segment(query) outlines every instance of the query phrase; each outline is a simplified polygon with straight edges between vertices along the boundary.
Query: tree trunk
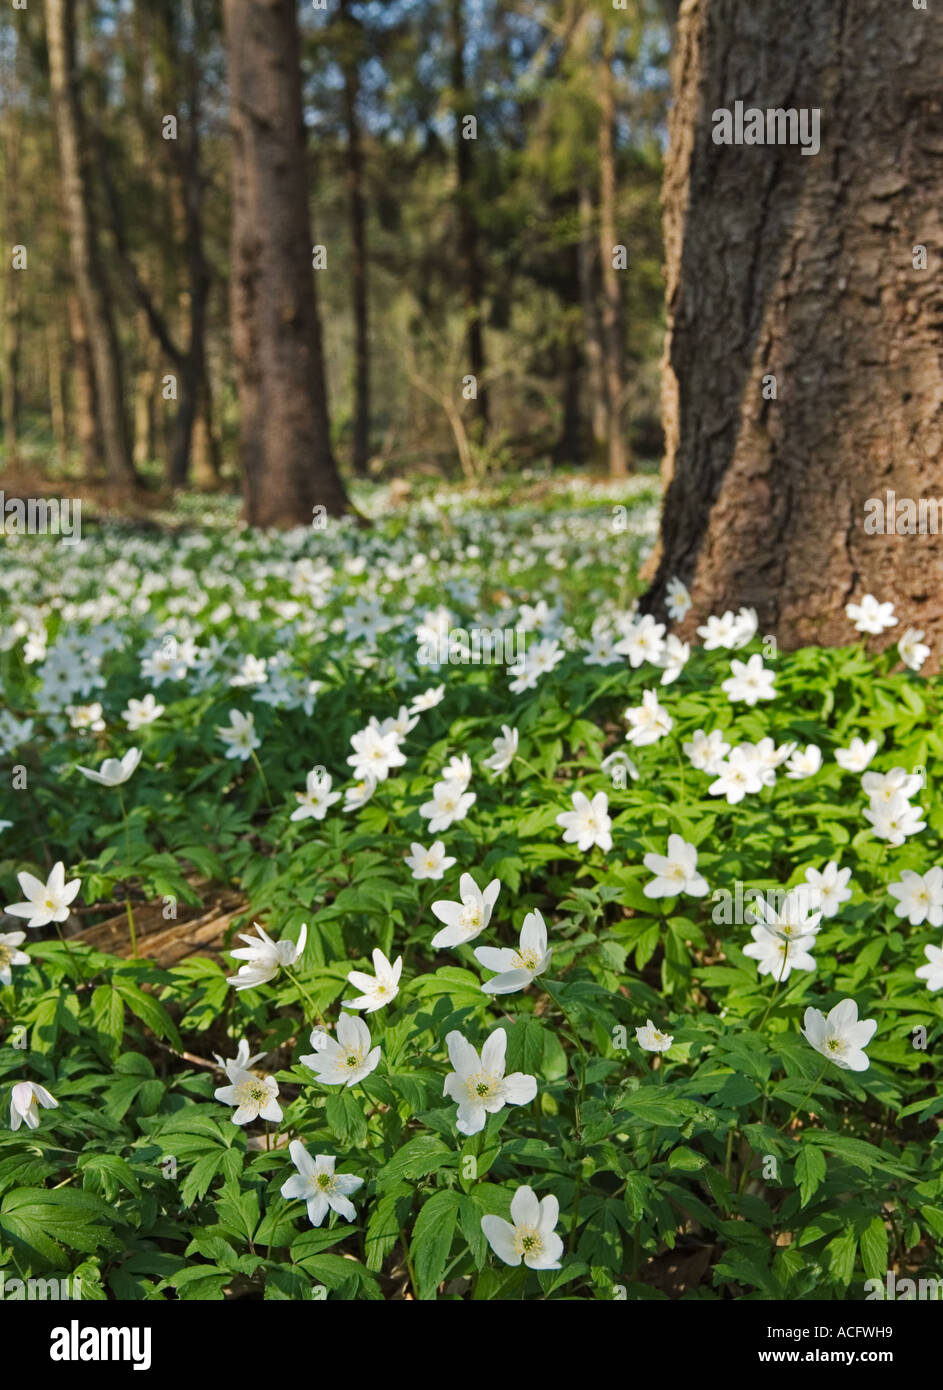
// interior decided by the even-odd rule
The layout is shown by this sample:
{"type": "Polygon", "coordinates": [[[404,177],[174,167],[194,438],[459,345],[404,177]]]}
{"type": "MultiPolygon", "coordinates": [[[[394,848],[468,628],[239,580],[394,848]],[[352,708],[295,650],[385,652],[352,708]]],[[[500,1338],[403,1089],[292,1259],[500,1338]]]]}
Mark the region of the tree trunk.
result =
{"type": "Polygon", "coordinates": [[[75,39],[75,0],[44,0],[52,101],[62,178],[63,195],[72,266],[95,373],[97,403],[106,468],[111,486],[124,490],[135,484],[122,384],[122,365],[112,308],[98,247],[90,182],[89,135],[80,98],[75,39]]]}
{"type": "Polygon", "coordinates": [[[64,467],[68,462],[69,450],[64,382],[62,366],[62,350],[60,334],[60,324],[57,317],[51,317],[47,322],[45,332],[47,359],[47,372],[51,419],[59,464],[64,467]]]}
{"type": "Polygon", "coordinates": [[[88,341],[82,307],[76,292],[71,291],[67,298],[69,332],[72,345],[73,367],[72,376],[74,391],[75,430],[81,456],[84,480],[90,481],[100,478],[103,470],[103,451],[97,405],[94,366],[88,341]]]}
{"type": "Polygon", "coordinates": [[[368,277],[365,204],[363,189],[363,161],[358,107],[360,86],[359,65],[359,27],[350,15],[349,0],[341,0],[341,13],[344,23],[341,54],[344,80],[344,105],[347,134],[347,179],[351,256],[351,284],[355,339],[353,436],[352,443],[352,460],[355,473],[366,475],[369,456],[370,408],[369,389],[368,277]]]}
{"type": "Polygon", "coordinates": [[[603,288],[602,305],[602,334],[605,353],[604,365],[609,471],[611,477],[625,477],[628,473],[629,453],[623,427],[623,401],[625,370],[624,335],[619,274],[613,263],[616,236],[615,114],[613,66],[614,46],[607,27],[604,33],[601,59],[598,67],[599,89],[600,250],[603,288]]]}
{"type": "Polygon", "coordinates": [[[466,90],[465,46],[466,38],[462,10],[463,0],[451,0],[452,41],[452,82],[455,120],[458,234],[465,313],[466,317],[469,370],[476,380],[477,415],[482,433],[486,431],[489,421],[488,394],[483,385],[485,366],[482,319],[483,305],[483,277],[478,245],[478,234],[473,177],[473,140],[464,138],[463,117],[475,114],[468,109],[468,94],[466,90]]]}
{"type": "Polygon", "coordinates": [[[241,421],[241,445],[247,518],[254,526],[292,526],[310,524],[315,505],[336,516],[344,512],[348,503],[331,450],[321,336],[312,263],[296,0],[224,0],[225,37],[229,75],[233,192],[232,228],[231,317],[241,421]]]}
{"type": "MultiPolygon", "coordinates": [[[[806,643],[842,644],[856,635],[843,609],[868,591],[897,605],[900,634],[909,623],[938,638],[943,635],[943,561],[935,535],[868,534],[867,499],[943,497],[943,364],[940,248],[943,243],[943,138],[940,133],[939,73],[943,70],[943,32],[928,14],[876,0],[825,6],[817,0],[797,0],[790,8],[761,0],[684,0],[679,20],[678,95],[665,183],[671,391],[677,398],[676,429],[665,419],[674,468],[662,518],[662,560],[645,605],[658,612],[672,574],[689,583],[699,615],[745,605],[756,607],[762,626],[788,648],[806,643]],[[740,100],[749,108],[821,111],[821,152],[803,157],[799,144],[714,144],[714,113],[740,100]],[[916,245],[927,247],[929,269],[915,268],[916,245]]],[[[806,145],[815,145],[811,115],[806,145]]]]}
{"type": "Polygon", "coordinates": [[[597,294],[597,277],[595,270],[598,239],[593,226],[594,214],[591,191],[587,182],[582,179],[579,191],[579,208],[580,236],[578,270],[584,332],[584,349],[590,398],[594,462],[601,463],[607,452],[608,411],[606,401],[606,383],[604,369],[604,354],[597,294]]]}

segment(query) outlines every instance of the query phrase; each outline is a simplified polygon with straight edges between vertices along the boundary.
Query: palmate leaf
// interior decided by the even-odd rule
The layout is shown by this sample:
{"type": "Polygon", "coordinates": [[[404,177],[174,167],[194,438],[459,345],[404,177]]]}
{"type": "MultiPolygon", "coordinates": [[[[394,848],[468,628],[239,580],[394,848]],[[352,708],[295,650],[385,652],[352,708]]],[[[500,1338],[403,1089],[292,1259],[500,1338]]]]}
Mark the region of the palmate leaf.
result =
{"type": "Polygon", "coordinates": [[[68,1267],[69,1261],[63,1246],[89,1254],[103,1248],[118,1249],[121,1243],[110,1228],[113,1211],[105,1202],[90,1193],[64,1189],[20,1188],[5,1195],[0,1203],[0,1236],[17,1248],[31,1265],[36,1259],[59,1269],[68,1267]]]}
{"type": "Polygon", "coordinates": [[[414,1225],[410,1249],[418,1284],[418,1297],[422,1300],[435,1299],[437,1286],[444,1275],[461,1206],[460,1194],[450,1190],[433,1193],[424,1204],[414,1225]]]}

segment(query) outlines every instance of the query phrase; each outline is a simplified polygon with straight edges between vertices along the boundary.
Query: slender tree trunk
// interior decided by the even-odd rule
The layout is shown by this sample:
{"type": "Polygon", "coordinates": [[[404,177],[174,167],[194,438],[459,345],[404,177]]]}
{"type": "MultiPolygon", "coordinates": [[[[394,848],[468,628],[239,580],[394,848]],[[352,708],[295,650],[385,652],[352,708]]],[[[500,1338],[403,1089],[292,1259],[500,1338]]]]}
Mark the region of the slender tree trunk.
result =
{"type": "Polygon", "coordinates": [[[47,322],[45,334],[48,384],[52,427],[60,466],[68,463],[69,447],[64,381],[62,365],[62,350],[59,319],[54,317],[47,322]]]}
{"type": "Polygon", "coordinates": [[[107,282],[99,253],[90,184],[89,139],[80,97],[75,38],[75,0],[44,0],[51,89],[73,272],[95,371],[97,402],[106,467],[111,485],[123,490],[134,486],[135,478],[124,406],[122,363],[107,282]]]}
{"type": "Polygon", "coordinates": [[[75,428],[85,481],[99,479],[103,471],[103,450],[97,405],[94,367],[81,305],[76,291],[71,291],[67,298],[68,319],[73,358],[72,378],[74,393],[75,428]]]}
{"type": "Polygon", "coordinates": [[[315,505],[335,515],[345,512],[347,501],[331,449],[321,336],[312,261],[296,0],[223,0],[231,108],[233,193],[231,315],[241,421],[241,443],[247,519],[256,526],[310,525],[315,505]]]}
{"type": "Polygon", "coordinates": [[[359,29],[350,16],[349,0],[341,0],[341,12],[345,25],[342,41],[345,122],[347,131],[347,181],[351,255],[351,285],[355,340],[354,347],[354,399],[352,457],[354,470],[360,475],[366,475],[369,456],[370,412],[369,373],[368,263],[365,204],[363,188],[363,162],[359,112],[359,29]]]}
{"type": "Polygon", "coordinates": [[[629,452],[623,426],[623,400],[625,373],[624,330],[622,315],[620,273],[613,264],[614,248],[617,243],[616,226],[616,183],[614,142],[615,126],[615,103],[613,70],[614,46],[607,27],[604,32],[602,52],[598,68],[599,92],[600,251],[603,289],[602,304],[602,333],[605,352],[604,369],[606,387],[607,427],[609,472],[612,477],[624,477],[628,474],[629,452]]]}
{"type": "Polygon", "coordinates": [[[608,415],[604,366],[604,353],[598,304],[597,279],[595,272],[598,248],[598,237],[594,227],[594,211],[589,183],[582,179],[579,191],[579,209],[580,237],[578,261],[578,273],[584,332],[584,349],[590,398],[594,461],[600,464],[607,453],[608,415]]]}
{"type": "Polygon", "coordinates": [[[458,233],[466,321],[469,371],[477,380],[477,415],[482,433],[487,430],[489,419],[488,394],[483,384],[485,365],[482,316],[483,312],[483,277],[478,242],[478,230],[475,202],[473,141],[465,138],[463,117],[476,114],[469,110],[469,94],[466,88],[465,45],[466,39],[462,8],[464,0],[451,0],[452,41],[452,82],[455,120],[458,233]]]}
{"type": "MultiPolygon", "coordinates": [[[[18,277],[25,272],[14,270],[9,263],[3,267],[2,326],[0,330],[2,337],[2,406],[4,451],[8,462],[13,462],[17,457],[20,393],[19,382],[20,334],[20,298],[18,277]]],[[[3,246],[3,255],[10,258],[10,246],[3,246]]]]}
{"type": "MultiPolygon", "coordinates": [[[[897,604],[899,634],[911,623],[939,641],[943,635],[943,559],[936,534],[908,534],[891,515],[889,533],[871,534],[877,516],[868,499],[943,497],[943,341],[939,249],[943,242],[943,147],[939,122],[943,32],[928,14],[874,0],[827,6],[804,0],[785,8],[764,0],[684,0],[679,19],[680,85],[665,186],[674,234],[668,237],[670,361],[678,401],[674,467],[662,520],[663,556],[646,605],[658,612],[672,574],[690,584],[696,605],[687,627],[710,613],[749,604],[783,645],[847,643],[855,635],[844,605],[868,592],[897,604]],[[758,146],[714,143],[715,114],[740,101],[748,108],[820,112],[821,152],[804,156],[798,142],[758,146]]],[[[816,143],[810,115],[806,146],[816,143]]]]}

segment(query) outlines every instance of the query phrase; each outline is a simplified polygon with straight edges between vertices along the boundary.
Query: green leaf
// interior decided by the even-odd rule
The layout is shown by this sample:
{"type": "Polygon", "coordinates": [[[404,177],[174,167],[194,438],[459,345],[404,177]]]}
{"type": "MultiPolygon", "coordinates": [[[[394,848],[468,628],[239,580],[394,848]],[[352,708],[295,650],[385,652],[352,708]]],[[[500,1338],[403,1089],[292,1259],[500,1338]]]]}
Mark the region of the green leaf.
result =
{"type": "Polygon", "coordinates": [[[435,1299],[436,1289],[444,1274],[460,1209],[460,1197],[455,1191],[445,1190],[433,1194],[424,1204],[415,1223],[410,1250],[418,1284],[418,1297],[422,1300],[435,1299]]]}
{"type": "Polygon", "coordinates": [[[800,1188],[801,1206],[806,1206],[825,1177],[827,1169],[826,1160],[821,1150],[808,1144],[803,1144],[796,1162],[795,1178],[800,1188]]]}
{"type": "Polygon", "coordinates": [[[883,1220],[875,1216],[860,1236],[860,1251],[865,1272],[868,1278],[885,1278],[888,1268],[888,1232],[883,1220]]]}

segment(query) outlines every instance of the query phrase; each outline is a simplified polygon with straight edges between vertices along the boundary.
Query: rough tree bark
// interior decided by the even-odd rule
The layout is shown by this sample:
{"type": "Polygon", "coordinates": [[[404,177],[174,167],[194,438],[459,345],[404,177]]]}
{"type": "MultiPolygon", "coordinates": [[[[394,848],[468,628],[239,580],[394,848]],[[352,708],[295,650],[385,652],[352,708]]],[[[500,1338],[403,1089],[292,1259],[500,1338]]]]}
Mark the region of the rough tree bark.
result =
{"type": "Polygon", "coordinates": [[[484,294],[482,269],[478,244],[478,228],[474,202],[475,194],[473,178],[473,142],[463,136],[463,117],[475,113],[469,109],[469,95],[466,89],[466,66],[465,57],[466,37],[462,7],[465,0],[451,0],[452,81],[455,123],[458,233],[465,310],[470,373],[475,376],[477,384],[477,415],[482,431],[486,430],[489,422],[488,394],[483,385],[485,365],[482,319],[484,294]]]}
{"type": "Polygon", "coordinates": [[[122,364],[110,297],[98,246],[92,199],[89,134],[80,98],[75,39],[75,0],[44,0],[52,101],[61,169],[63,197],[70,247],[72,268],[94,369],[96,401],[107,473],[112,486],[122,490],[135,485],[136,477],[132,461],[128,423],[125,413],[122,364]]]}
{"type": "Polygon", "coordinates": [[[943,31],[930,13],[880,0],[798,0],[786,7],[769,0],[683,0],[678,25],[678,84],[665,186],[669,337],[665,419],[671,478],[663,512],[661,561],[645,606],[660,612],[668,579],[675,574],[691,586],[697,614],[755,605],[763,627],[788,647],[809,643],[840,644],[855,636],[843,606],[868,591],[896,603],[901,626],[912,624],[938,639],[943,635],[943,558],[935,535],[867,534],[864,502],[891,489],[903,498],[943,497],[943,338],[943,291],[939,258],[943,244],[943,138],[939,73],[943,70],[943,31]],[[821,113],[821,152],[803,157],[798,144],[715,145],[712,113],[740,101],[760,109],[817,108],[821,113]],[[914,247],[927,247],[928,270],[914,268],[914,247]]]}
{"type": "Polygon", "coordinates": [[[614,42],[607,25],[603,33],[602,50],[598,66],[599,104],[600,246],[602,281],[602,335],[605,353],[604,373],[609,472],[612,477],[626,477],[629,466],[629,452],[623,424],[623,401],[625,370],[624,331],[622,317],[620,274],[612,262],[616,243],[615,102],[613,69],[614,42]]]}
{"type": "Polygon", "coordinates": [[[258,526],[310,525],[315,505],[336,516],[347,510],[347,500],[331,449],[320,325],[312,264],[296,0],[224,0],[224,21],[231,108],[233,201],[230,306],[239,402],[246,519],[258,526]]]}
{"type": "Polygon", "coordinates": [[[370,410],[369,372],[368,271],[365,202],[363,188],[363,160],[359,113],[361,32],[359,23],[350,11],[349,0],[341,0],[340,14],[344,25],[341,40],[341,63],[344,81],[344,108],[347,139],[346,173],[351,251],[351,287],[354,328],[354,397],[352,461],[355,472],[362,476],[366,474],[369,456],[370,410]]]}

